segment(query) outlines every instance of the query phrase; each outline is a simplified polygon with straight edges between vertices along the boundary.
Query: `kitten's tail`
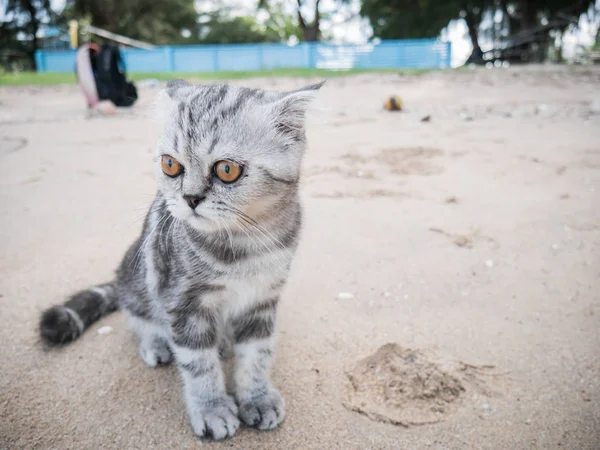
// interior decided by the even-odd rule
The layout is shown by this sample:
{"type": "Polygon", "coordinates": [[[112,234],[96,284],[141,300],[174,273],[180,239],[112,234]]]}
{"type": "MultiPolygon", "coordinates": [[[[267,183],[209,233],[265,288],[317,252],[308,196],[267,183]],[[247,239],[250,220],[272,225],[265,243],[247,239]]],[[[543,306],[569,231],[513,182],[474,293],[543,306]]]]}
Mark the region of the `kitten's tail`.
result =
{"type": "Polygon", "coordinates": [[[88,288],[72,295],[64,305],[59,305],[49,308],[42,314],[39,328],[42,339],[47,343],[53,345],[65,344],[78,338],[90,325],[118,308],[117,293],[114,283],[109,283],[88,288]]]}

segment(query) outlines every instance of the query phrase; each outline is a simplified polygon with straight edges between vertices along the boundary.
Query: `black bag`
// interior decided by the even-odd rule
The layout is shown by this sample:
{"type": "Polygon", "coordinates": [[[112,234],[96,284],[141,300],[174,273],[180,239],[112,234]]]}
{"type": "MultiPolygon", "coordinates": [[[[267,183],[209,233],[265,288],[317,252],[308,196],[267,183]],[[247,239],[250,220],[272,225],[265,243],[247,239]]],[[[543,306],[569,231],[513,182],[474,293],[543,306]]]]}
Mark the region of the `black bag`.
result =
{"type": "Polygon", "coordinates": [[[99,52],[90,52],[90,58],[95,79],[99,100],[111,100],[116,106],[123,106],[127,107],[133,105],[138,97],[136,88],[134,84],[127,81],[125,71],[123,60],[118,47],[105,44],[101,47],[99,52]]]}

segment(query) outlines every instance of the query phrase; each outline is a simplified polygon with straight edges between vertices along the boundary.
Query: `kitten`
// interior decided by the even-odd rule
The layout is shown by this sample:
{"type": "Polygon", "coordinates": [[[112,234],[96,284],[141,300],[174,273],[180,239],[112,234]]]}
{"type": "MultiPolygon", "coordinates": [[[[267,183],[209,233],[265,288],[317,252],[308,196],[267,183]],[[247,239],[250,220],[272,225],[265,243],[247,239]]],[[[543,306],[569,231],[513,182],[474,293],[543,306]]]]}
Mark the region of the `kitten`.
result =
{"type": "Polygon", "coordinates": [[[157,104],[165,129],[159,141],[157,162],[158,192],[146,218],[142,234],[126,253],[113,281],[74,294],[65,304],[48,309],[41,317],[40,332],[47,344],[62,344],[73,340],[99,318],[119,308],[124,310],[138,339],[141,359],[150,367],[168,363],[174,358],[181,376],[188,415],[195,434],[219,440],[234,435],[241,422],[262,430],[273,429],[284,420],[284,401],[268,377],[273,353],[276,310],[299,237],[301,214],[298,191],[301,160],[306,146],[304,123],[306,109],[322,83],[287,93],[280,93],[222,85],[196,86],[177,81],[169,83],[159,95],[157,104]],[[227,395],[220,355],[231,344],[234,353],[233,398],[227,395]]]}

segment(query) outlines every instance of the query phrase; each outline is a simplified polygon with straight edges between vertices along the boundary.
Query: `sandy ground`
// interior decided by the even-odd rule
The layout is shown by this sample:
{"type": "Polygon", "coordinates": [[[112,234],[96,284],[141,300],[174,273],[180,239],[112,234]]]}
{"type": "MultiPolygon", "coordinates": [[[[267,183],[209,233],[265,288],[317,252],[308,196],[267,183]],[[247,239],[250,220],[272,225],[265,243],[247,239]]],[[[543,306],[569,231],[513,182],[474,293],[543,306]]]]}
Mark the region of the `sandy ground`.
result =
{"type": "MultiPolygon", "coordinates": [[[[515,68],[427,74],[420,76],[370,75],[333,79],[325,86],[309,123],[310,149],[305,158],[303,189],[306,221],[302,240],[281,307],[274,378],[288,404],[288,417],[279,430],[266,433],[242,428],[233,439],[212,445],[195,439],[186,420],[175,367],[148,369],[141,361],[122,314],[117,313],[94,325],[79,341],[63,349],[47,352],[39,344],[36,329],[39,312],[75,290],[110,278],[125,249],[136,236],[154,192],[152,159],[157,130],[149,115],[156,88],[141,88],[140,104],[113,117],[86,117],[77,86],[0,89],[1,218],[0,303],[0,449],[178,449],[199,447],[250,449],[509,449],[600,449],[600,114],[592,115],[591,101],[600,95],[599,69],[515,68]],[[380,108],[385,96],[401,94],[407,111],[392,114],[380,108]],[[393,386],[415,387],[415,396],[393,386]],[[97,333],[105,325],[113,328],[108,334],[97,333]],[[427,387],[431,376],[442,384],[427,387]]],[[[288,89],[309,80],[247,80],[246,85],[288,89]]]]}

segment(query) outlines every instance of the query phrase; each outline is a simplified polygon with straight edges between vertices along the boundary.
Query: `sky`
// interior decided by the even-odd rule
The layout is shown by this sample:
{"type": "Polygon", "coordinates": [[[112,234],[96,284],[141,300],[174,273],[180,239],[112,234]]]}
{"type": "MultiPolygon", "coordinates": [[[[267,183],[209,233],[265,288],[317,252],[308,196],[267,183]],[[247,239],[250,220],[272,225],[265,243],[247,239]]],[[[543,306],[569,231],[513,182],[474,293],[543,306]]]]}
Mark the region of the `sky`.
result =
{"type": "MultiPolygon", "coordinates": [[[[321,0],[320,4],[322,13],[328,13],[328,18],[322,21],[321,26],[322,32],[334,42],[339,43],[365,43],[372,35],[372,30],[367,19],[359,16],[360,0],[351,0],[349,4],[340,6],[335,0],[321,0]]],[[[466,23],[462,19],[451,21],[441,34],[442,39],[452,42],[452,66],[461,66],[470,54],[472,47],[468,36],[466,23]]],[[[596,19],[595,23],[591,23],[584,17],[580,21],[578,30],[567,34],[564,38],[563,43],[565,57],[569,58],[574,55],[579,45],[588,46],[593,44],[596,30],[600,24],[600,17],[596,19]]],[[[256,6],[259,0],[196,0],[196,8],[200,13],[218,9],[224,5],[230,8],[237,15],[251,15],[262,21],[266,18],[256,13],[256,6]]],[[[315,0],[305,0],[303,15],[308,20],[312,20],[315,0]]],[[[285,11],[295,16],[296,0],[279,0],[285,11]]],[[[52,7],[56,10],[62,10],[65,4],[65,0],[51,0],[52,7]]],[[[491,43],[484,40],[479,43],[484,51],[491,43]]],[[[596,6],[600,11],[600,0],[596,0],[596,6]]]]}

